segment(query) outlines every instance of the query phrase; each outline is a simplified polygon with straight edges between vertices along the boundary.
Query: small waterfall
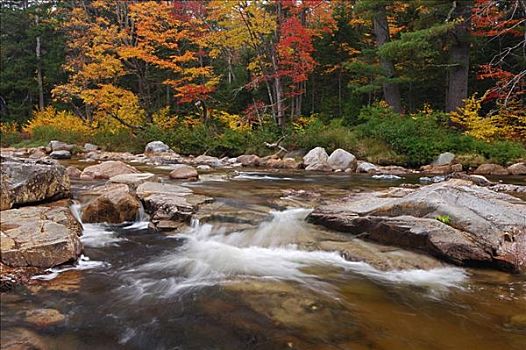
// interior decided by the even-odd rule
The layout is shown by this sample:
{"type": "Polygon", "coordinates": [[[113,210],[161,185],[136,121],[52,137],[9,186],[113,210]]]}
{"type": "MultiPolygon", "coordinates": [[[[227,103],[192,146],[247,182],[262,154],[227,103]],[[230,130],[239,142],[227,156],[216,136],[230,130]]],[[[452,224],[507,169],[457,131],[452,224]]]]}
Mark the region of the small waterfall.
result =
{"type": "Polygon", "coordinates": [[[74,201],[72,205],[70,207],[72,214],[75,218],[81,225],[83,228],[84,226],[81,217],[81,206],[79,202],[78,201],[74,201]]]}
{"type": "Polygon", "coordinates": [[[126,226],[122,229],[129,230],[143,230],[148,229],[150,222],[150,218],[145,212],[143,204],[139,201],[140,206],[135,221],[129,225],[126,226]]]}
{"type": "Polygon", "coordinates": [[[291,209],[281,212],[273,212],[273,219],[268,222],[263,222],[257,229],[228,234],[210,224],[202,224],[193,219],[191,228],[187,233],[177,236],[185,239],[185,243],[177,249],[126,272],[126,280],[133,281],[130,292],[132,298],[141,298],[143,294],[153,294],[163,297],[172,296],[180,292],[241,279],[264,279],[292,281],[319,292],[330,292],[330,288],[317,274],[329,273],[337,271],[364,276],[383,283],[410,284],[441,291],[460,286],[467,276],[463,270],[458,268],[445,268],[429,270],[381,271],[366,263],[347,261],[336,252],[299,250],[293,242],[299,228],[305,227],[303,219],[309,213],[308,209],[291,209]],[[281,236],[279,240],[271,239],[281,236]]]}

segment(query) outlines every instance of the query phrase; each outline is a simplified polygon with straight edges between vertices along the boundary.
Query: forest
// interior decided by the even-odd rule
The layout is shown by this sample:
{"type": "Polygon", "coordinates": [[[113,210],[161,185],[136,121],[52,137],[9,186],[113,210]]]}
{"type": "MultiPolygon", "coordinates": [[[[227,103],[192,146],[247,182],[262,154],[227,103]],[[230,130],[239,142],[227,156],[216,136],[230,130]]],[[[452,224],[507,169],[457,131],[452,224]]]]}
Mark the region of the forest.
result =
{"type": "Polygon", "coordinates": [[[55,140],[76,143],[92,142],[108,150],[139,151],[151,140],[161,140],[181,154],[239,155],[244,153],[271,154],[265,143],[279,143],[288,150],[318,147],[347,149],[367,160],[381,164],[425,165],[443,151],[455,152],[466,166],[475,166],[487,160],[505,164],[525,157],[526,131],[526,2],[522,0],[244,0],[232,1],[210,0],[143,1],[103,0],[27,0],[1,2],[1,48],[0,101],[2,146],[37,146],[55,140]]]}

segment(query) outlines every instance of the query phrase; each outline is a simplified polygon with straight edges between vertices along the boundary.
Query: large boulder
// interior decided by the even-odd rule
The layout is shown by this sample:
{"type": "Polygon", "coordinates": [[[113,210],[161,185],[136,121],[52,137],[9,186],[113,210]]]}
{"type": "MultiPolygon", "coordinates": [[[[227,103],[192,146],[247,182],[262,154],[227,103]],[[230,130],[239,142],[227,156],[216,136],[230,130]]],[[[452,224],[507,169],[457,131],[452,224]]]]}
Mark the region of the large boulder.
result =
{"type": "Polygon", "coordinates": [[[171,179],[182,180],[197,180],[199,176],[197,170],[193,167],[188,165],[182,164],[178,164],[173,166],[173,170],[170,172],[169,176],[171,179]]]}
{"type": "Polygon", "coordinates": [[[261,161],[261,159],[256,155],[242,155],[238,157],[237,158],[237,162],[241,163],[243,167],[256,167],[260,165],[261,161]]]}
{"type": "Polygon", "coordinates": [[[82,210],[82,221],[86,223],[112,223],[114,224],[133,221],[138,217],[141,209],[141,204],[137,198],[129,192],[128,186],[123,185],[121,186],[116,186],[113,190],[106,192],[90,201],[82,210]]]}
{"type": "Polygon", "coordinates": [[[64,167],[58,164],[54,161],[24,159],[8,157],[1,157],[0,175],[2,198],[3,196],[1,209],[7,209],[13,206],[17,206],[69,197],[70,193],[70,181],[68,176],[66,175],[64,167]]]}
{"type": "Polygon", "coordinates": [[[80,254],[82,249],[79,237],[81,233],[81,225],[76,221],[69,208],[65,207],[57,207],[37,206],[3,211],[0,217],[1,253],[1,260],[3,264],[14,267],[30,267],[49,268],[70,261],[76,260],[80,254]]]}
{"type": "Polygon", "coordinates": [[[327,163],[334,169],[342,169],[340,170],[350,169],[355,170],[357,166],[357,162],[356,157],[352,154],[342,149],[336,149],[328,158],[327,163]]]}
{"type": "Polygon", "coordinates": [[[303,162],[307,168],[309,165],[318,164],[327,164],[328,159],[329,157],[327,153],[324,148],[320,147],[315,147],[315,148],[309,151],[303,158],[303,162]]]}
{"type": "Polygon", "coordinates": [[[194,194],[190,189],[178,185],[157,183],[153,182],[145,182],[138,187],[136,192],[137,196],[141,199],[144,204],[145,211],[149,214],[154,225],[171,227],[165,223],[171,221],[184,222],[189,222],[193,215],[201,204],[207,203],[213,200],[208,197],[194,194]]]}
{"type": "Polygon", "coordinates": [[[508,175],[509,173],[507,169],[497,164],[481,164],[474,172],[475,174],[482,175],[498,175],[496,176],[508,175]]]}
{"type": "Polygon", "coordinates": [[[151,142],[150,142],[146,145],[144,153],[146,154],[153,153],[160,153],[167,152],[171,151],[170,147],[161,141],[153,141],[151,142]]]}
{"type": "Polygon", "coordinates": [[[106,161],[99,164],[86,167],[82,172],[81,179],[108,179],[117,175],[126,174],[131,174],[140,173],[137,169],[121,161],[106,161]]]}
{"type": "Polygon", "coordinates": [[[449,165],[452,164],[455,158],[455,154],[450,152],[444,152],[446,153],[441,153],[432,163],[432,165],[437,166],[449,165]]]}
{"type": "Polygon", "coordinates": [[[526,203],[517,198],[474,185],[471,181],[456,179],[422,187],[418,189],[392,189],[391,191],[365,194],[319,207],[310,214],[309,221],[342,231],[360,235],[360,237],[391,245],[424,251],[450,262],[461,265],[492,267],[509,271],[526,270],[526,203]]]}
{"type": "Polygon", "coordinates": [[[507,168],[510,174],[515,175],[526,175],[526,163],[524,162],[519,162],[521,163],[516,163],[512,165],[511,165],[507,168]]]}

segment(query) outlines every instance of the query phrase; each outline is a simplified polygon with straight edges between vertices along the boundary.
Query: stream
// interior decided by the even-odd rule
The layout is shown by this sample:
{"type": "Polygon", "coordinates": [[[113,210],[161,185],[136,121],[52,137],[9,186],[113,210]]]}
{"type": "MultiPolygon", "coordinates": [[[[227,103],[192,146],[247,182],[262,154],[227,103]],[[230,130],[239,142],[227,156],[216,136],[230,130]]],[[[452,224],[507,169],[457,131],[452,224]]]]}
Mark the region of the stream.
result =
{"type": "MultiPolygon", "coordinates": [[[[315,200],[341,197],[348,193],[370,191],[408,182],[416,182],[418,178],[398,179],[376,179],[366,176],[244,171],[240,172],[214,172],[202,175],[200,181],[183,184],[199,194],[205,194],[215,199],[213,206],[196,216],[189,227],[173,233],[152,232],[144,214],[135,222],[122,225],[83,224],[84,255],[77,265],[58,268],[36,277],[41,281],[2,295],[2,337],[22,328],[31,330],[48,349],[393,349],[524,349],[526,344],[526,276],[487,270],[460,268],[441,263],[422,255],[355,239],[305,222],[315,200]],[[36,308],[53,308],[65,315],[65,321],[55,326],[40,327],[26,323],[23,312],[36,308]],[[367,257],[362,261],[350,261],[336,251],[341,247],[367,257]]],[[[96,182],[78,180],[73,183],[75,195],[96,182]]],[[[167,170],[137,167],[142,170],[165,175],[167,170]]],[[[79,207],[74,205],[72,211],[78,213],[79,207]]]]}

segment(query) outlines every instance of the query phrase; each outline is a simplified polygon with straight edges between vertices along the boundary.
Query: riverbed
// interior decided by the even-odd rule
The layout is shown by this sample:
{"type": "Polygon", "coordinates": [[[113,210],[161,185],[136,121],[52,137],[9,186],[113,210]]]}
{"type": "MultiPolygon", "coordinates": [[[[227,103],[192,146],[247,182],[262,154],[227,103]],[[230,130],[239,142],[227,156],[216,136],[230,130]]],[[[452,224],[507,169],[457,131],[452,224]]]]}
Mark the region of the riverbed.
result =
{"type": "MultiPolygon", "coordinates": [[[[442,263],[424,255],[363,241],[310,224],[304,220],[314,205],[325,199],[342,197],[350,192],[365,192],[418,181],[417,177],[402,179],[377,179],[367,176],[341,174],[325,175],[296,172],[262,172],[244,170],[211,172],[202,175],[199,182],[182,183],[197,193],[213,197],[215,202],[198,214],[188,226],[174,232],[155,232],[149,226],[145,216],[124,225],[84,224],[84,254],[79,264],[55,269],[37,277],[34,283],[2,295],[2,339],[8,339],[23,330],[46,348],[56,349],[524,349],[526,342],[526,276],[486,270],[461,268],[442,263]],[[27,321],[27,315],[32,309],[57,309],[64,317],[62,323],[39,325],[27,321]],[[341,251],[349,251],[351,256],[364,259],[350,259],[341,251]]],[[[75,197],[97,182],[75,181],[72,186],[75,197]]],[[[167,169],[139,168],[144,171],[156,172],[167,182],[167,169]]],[[[509,178],[510,182],[524,184],[523,179],[509,178]]]]}

